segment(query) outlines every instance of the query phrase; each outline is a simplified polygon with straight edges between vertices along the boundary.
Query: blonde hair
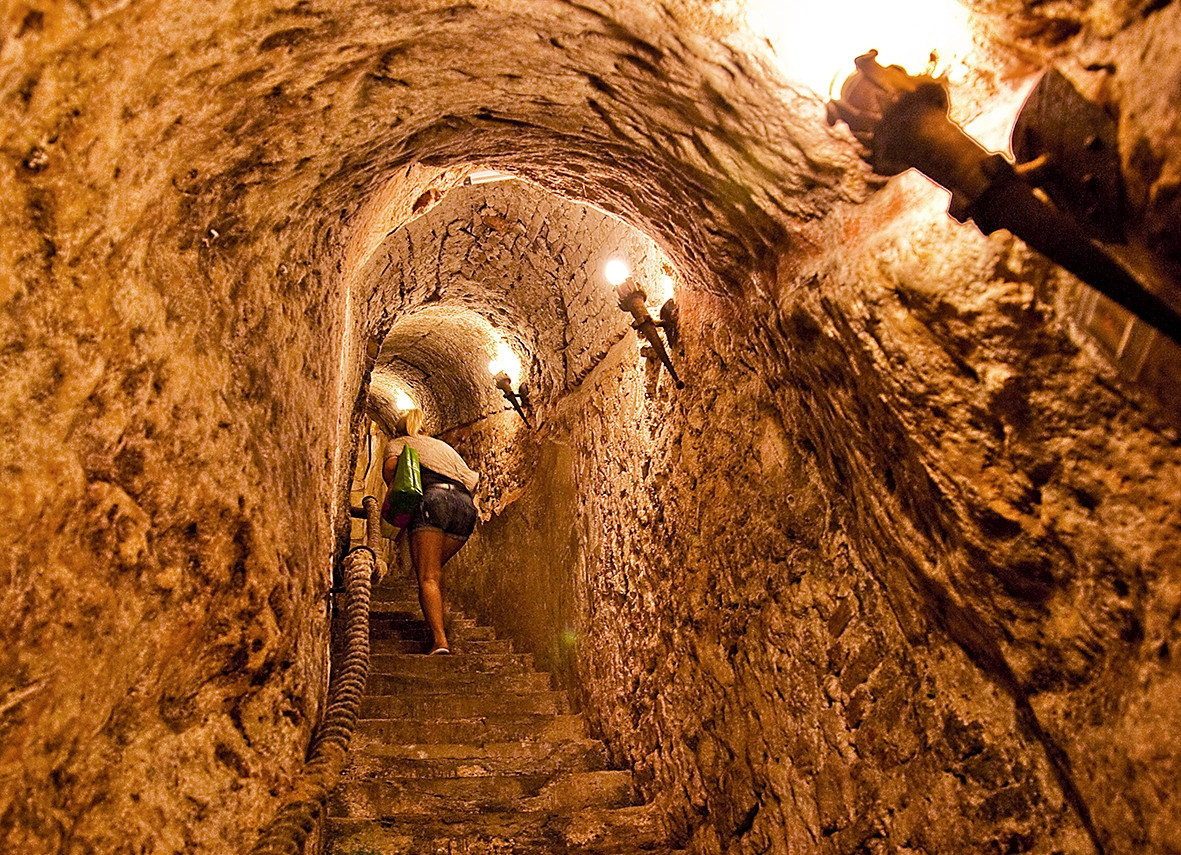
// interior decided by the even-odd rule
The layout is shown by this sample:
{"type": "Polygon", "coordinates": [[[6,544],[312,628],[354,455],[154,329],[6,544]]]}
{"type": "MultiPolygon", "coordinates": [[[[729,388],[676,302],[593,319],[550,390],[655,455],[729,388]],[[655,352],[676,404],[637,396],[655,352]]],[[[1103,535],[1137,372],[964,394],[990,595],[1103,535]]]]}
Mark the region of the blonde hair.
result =
{"type": "Polygon", "coordinates": [[[409,410],[403,415],[399,419],[396,427],[399,435],[416,436],[421,434],[425,420],[424,412],[421,409],[415,408],[409,410]]]}

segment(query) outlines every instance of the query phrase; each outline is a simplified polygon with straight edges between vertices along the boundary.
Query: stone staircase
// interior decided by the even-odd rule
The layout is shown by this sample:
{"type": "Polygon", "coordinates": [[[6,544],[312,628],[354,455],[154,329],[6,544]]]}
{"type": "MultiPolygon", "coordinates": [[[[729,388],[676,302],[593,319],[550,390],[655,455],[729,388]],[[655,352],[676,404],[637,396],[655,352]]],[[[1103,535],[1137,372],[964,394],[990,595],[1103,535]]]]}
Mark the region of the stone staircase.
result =
{"type": "Polygon", "coordinates": [[[552,690],[550,676],[534,669],[531,656],[513,653],[509,641],[496,639],[491,629],[457,616],[449,633],[453,656],[425,656],[430,636],[422,619],[413,582],[388,579],[374,591],[371,613],[371,668],[351,749],[352,761],[328,803],[328,852],[334,855],[485,855],[489,853],[668,853],[654,810],[638,802],[630,771],[610,771],[604,745],[588,737],[582,716],[571,713],[566,695],[552,690]]]}

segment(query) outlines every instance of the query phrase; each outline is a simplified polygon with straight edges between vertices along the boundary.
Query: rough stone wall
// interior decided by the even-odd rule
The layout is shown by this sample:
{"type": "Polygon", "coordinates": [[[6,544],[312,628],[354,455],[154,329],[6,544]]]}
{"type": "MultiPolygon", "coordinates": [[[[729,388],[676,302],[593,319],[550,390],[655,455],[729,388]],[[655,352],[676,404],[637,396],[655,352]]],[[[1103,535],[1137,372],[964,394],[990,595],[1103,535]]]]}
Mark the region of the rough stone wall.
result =
{"type": "MultiPolygon", "coordinates": [[[[919,220],[915,228],[868,238],[854,255],[835,256],[816,272],[820,283],[860,283],[856,299],[822,299],[783,317],[786,330],[809,344],[814,360],[794,359],[785,377],[794,389],[826,389],[828,401],[805,392],[792,422],[830,456],[832,484],[852,496],[858,511],[849,531],[869,564],[881,568],[891,592],[911,586],[983,672],[1012,696],[1059,765],[1059,776],[1093,820],[1097,838],[1111,851],[1170,851],[1177,846],[1175,825],[1178,760],[1157,753],[1160,737],[1177,726],[1175,671],[1178,495],[1181,478],[1176,410],[1121,380],[1091,344],[1043,325],[1051,306],[1064,317],[1072,289],[1060,286],[1057,273],[1010,241],[970,239],[956,249],[951,224],[919,220]],[[814,416],[831,409],[868,427],[854,448],[848,431],[839,437],[814,416]],[[902,518],[911,529],[885,538],[902,518]]],[[[904,183],[878,201],[886,211],[909,194],[904,183]]],[[[855,217],[843,227],[864,235],[855,217]]]]}
{"type": "MultiPolygon", "coordinates": [[[[785,257],[779,275],[736,306],[709,306],[701,295],[681,298],[690,331],[682,364],[691,388],[674,396],[651,396],[628,351],[611,356],[544,426],[542,436],[506,450],[496,425],[454,435],[520,498],[488,523],[455,570],[464,594],[557,666],[576,670],[590,709],[624,758],[651,770],[653,788],[692,834],[698,851],[1175,852],[1178,760],[1167,746],[1177,727],[1178,539],[1181,462],[1175,401],[1156,396],[1168,386],[1127,382],[1086,335],[1071,327],[1077,284],[1003,235],[988,239],[945,218],[945,197],[912,175],[895,181],[862,209],[831,216],[804,241],[814,252],[785,257]],[[579,540],[573,546],[546,514],[549,503],[577,495],[579,540]],[[750,468],[721,478],[710,461],[735,454],[750,468]],[[563,650],[574,630],[578,644],[573,666],[563,650]],[[505,601],[524,614],[503,616],[505,601]]],[[[1134,26],[1149,58],[1178,31],[1175,4],[1134,26]]],[[[1118,71],[1125,85],[1150,70],[1123,52],[1118,71]]],[[[1158,151],[1173,134],[1165,118],[1142,132],[1158,151]]],[[[1145,88],[1121,103],[1148,103],[1161,115],[1161,90],[1145,88]]],[[[1177,362],[1176,348],[1162,344],[1161,371],[1177,362]]]]}
{"type": "MultiPolygon", "coordinates": [[[[1175,678],[1175,447],[1155,408],[1086,350],[1072,351],[1055,326],[1012,305],[1012,253],[999,265],[950,270],[1005,296],[993,312],[965,284],[947,301],[898,235],[872,242],[895,257],[823,260],[876,233],[846,213],[810,233],[802,231],[838,203],[863,197],[865,180],[847,140],[823,126],[820,105],[786,87],[760,59],[690,25],[692,3],[449,2],[156,3],[11,4],[4,12],[0,60],[0,273],[3,649],[0,660],[0,826],[6,847],[31,851],[224,851],[243,847],[288,784],[321,699],[327,571],[342,532],[359,391],[391,293],[359,276],[390,230],[429,209],[472,162],[512,170],[555,192],[619,213],[660,241],[695,293],[732,295],[731,328],[752,330],[723,348],[712,305],[686,349],[687,371],[710,377],[698,354],[749,364],[787,436],[811,441],[812,484],[849,546],[846,571],[881,587],[857,612],[901,616],[881,645],[931,635],[934,653],[903,660],[913,679],[935,681],[937,703],[908,706],[914,721],[936,721],[967,695],[947,743],[967,762],[991,749],[1004,762],[951,768],[964,836],[1001,834],[966,809],[1012,787],[1013,849],[1023,847],[1019,805],[1039,799],[1053,813],[1073,787],[1111,851],[1168,850],[1176,776],[1169,686],[1175,678]],[[1049,775],[1038,751],[1056,743],[1065,755],[1049,775]],[[977,345],[975,326],[996,331],[977,345]]],[[[690,625],[727,642],[688,644],[682,697],[666,672],[645,682],[632,713],[603,713],[621,753],[649,762],[654,781],[673,781],[667,803],[709,851],[714,836],[752,847],[781,828],[833,828],[838,849],[864,832],[840,817],[839,728],[822,756],[768,742],[779,764],[740,763],[754,690],[735,691],[714,647],[728,654],[754,589],[746,561],[714,565],[695,547],[711,608],[673,619],[657,593],[683,594],[679,567],[621,597],[648,543],[628,540],[638,517],[623,498],[584,513],[586,580],[612,580],[593,600],[559,599],[553,614],[590,621],[608,656],[587,662],[587,701],[613,701],[633,688],[633,657],[666,625],[678,651],[690,625]],[[799,810],[827,818],[779,826],[772,810],[750,813],[746,771],[769,803],[788,792],[767,783],[795,756],[805,770],[799,810]],[[710,697],[721,738],[676,742],[710,697]]],[[[1173,91],[1177,5],[1146,4],[1117,17],[1115,55],[1103,89],[1132,146],[1123,152],[1158,252],[1175,245],[1173,91]]],[[[921,793],[938,752],[922,747],[875,798],[892,846],[913,832],[940,836],[922,848],[958,847],[940,823],[888,819],[895,792],[921,793]]],[[[696,513],[691,490],[726,492],[727,479],[662,487],[687,494],[677,512],[737,556],[755,557],[747,531],[696,513]]],[[[612,470],[599,460],[570,463],[580,495],[606,495],[612,470]]],[[[760,659],[741,681],[780,687],[788,663],[760,659]]],[[[714,442],[712,401],[694,404],[703,436],[683,446],[698,456],[714,442]]],[[[605,438],[632,439],[631,426],[602,416],[605,438]]],[[[555,410],[587,450],[602,443],[555,410]]],[[[872,635],[850,621],[848,651],[872,635]]],[[[635,414],[604,392],[603,413],[635,414]]],[[[863,794],[883,779],[848,772],[863,794]]],[[[688,430],[671,418],[651,435],[688,430]]],[[[919,222],[938,237],[942,216],[919,222]]],[[[882,770],[890,757],[849,769],[882,770]]],[[[1077,830],[1062,820],[1063,847],[1077,830]]]]}
{"type": "Polygon", "coordinates": [[[723,322],[732,308],[689,297],[683,307],[687,341],[681,357],[691,384],[682,393],[654,385],[631,340],[619,343],[580,389],[548,416],[541,437],[518,437],[516,449],[506,448],[500,420],[450,435],[460,448],[483,463],[492,482],[513,482],[521,497],[485,524],[452,564],[455,589],[563,673],[573,671],[586,708],[627,764],[634,764],[696,852],[1011,851],[1089,851],[1088,837],[1066,802],[1039,743],[1021,728],[1015,707],[920,604],[886,590],[846,532],[849,501],[823,483],[818,452],[798,431],[784,429],[783,391],[767,381],[747,338],[723,322]]]}
{"type": "Polygon", "coordinates": [[[601,211],[564,200],[521,181],[459,188],[414,222],[390,234],[376,249],[359,275],[380,297],[391,327],[378,358],[378,365],[410,386],[424,391],[438,410],[439,424],[464,424],[505,406],[487,371],[489,341],[481,329],[491,327],[524,356],[522,368],[537,405],[576,386],[626,328],[630,319],[616,310],[617,298],[601,274],[608,257],[626,257],[639,281],[654,282],[668,263],[663,253],[644,234],[601,211]]]}
{"type": "MultiPolygon", "coordinates": [[[[387,230],[420,213],[459,179],[446,169],[476,160],[508,166],[572,196],[586,196],[678,234],[701,276],[738,276],[748,255],[783,228],[762,207],[814,189],[804,180],[753,197],[742,181],[709,165],[754,135],[707,104],[696,108],[708,76],[726,75],[742,60],[646,4],[614,11],[565,2],[458,4],[323,3],[278,7],[230,2],[12,5],[4,10],[1,76],[0,298],[3,302],[3,625],[0,823],[8,848],[222,852],[245,845],[283,791],[302,753],[323,692],[324,596],[333,554],[343,532],[359,390],[383,309],[356,276],[387,230]],[[710,213],[690,222],[679,215],[692,200],[710,213]],[[648,97],[659,80],[660,109],[648,97]]],[[[806,163],[779,118],[783,100],[771,93],[749,100],[780,138],[753,145],[786,177],[806,163]]],[[[815,131],[839,162],[852,162],[822,129],[815,131]]],[[[845,173],[833,169],[823,185],[838,196],[845,173]]]]}
{"type": "Polygon", "coordinates": [[[642,366],[630,340],[619,343],[579,388],[543,415],[540,433],[507,435],[503,418],[449,434],[487,472],[487,494],[509,498],[454,561],[455,589],[572,683],[622,760],[647,772],[650,788],[700,852],[821,851],[1014,852],[1173,852],[1177,759],[1161,749],[1176,727],[1177,555],[1181,454],[1172,412],[1118,375],[1086,337],[1051,318],[1069,316],[1074,287],[1010,239],[989,239],[944,217],[940,193],[908,177],[815,237],[828,245],[797,287],[748,308],[683,294],[684,349],[675,355],[690,386],[678,393],[642,366]]]}

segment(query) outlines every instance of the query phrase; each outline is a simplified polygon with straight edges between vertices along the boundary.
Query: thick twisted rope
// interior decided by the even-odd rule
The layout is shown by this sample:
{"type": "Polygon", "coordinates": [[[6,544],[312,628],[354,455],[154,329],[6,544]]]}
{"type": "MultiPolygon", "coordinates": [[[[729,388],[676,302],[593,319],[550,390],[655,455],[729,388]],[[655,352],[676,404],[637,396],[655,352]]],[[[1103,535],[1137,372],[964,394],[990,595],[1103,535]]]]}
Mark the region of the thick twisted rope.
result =
{"type": "MultiPolygon", "coordinates": [[[[298,855],[321,814],[328,795],[336,785],[348,761],[347,750],[356,721],[369,669],[369,619],[372,576],[376,565],[375,551],[367,545],[351,550],[343,562],[346,592],[345,651],[343,666],[332,676],[329,692],[329,702],[323,719],[313,738],[305,766],[275,817],[263,831],[251,852],[255,855],[298,855]]],[[[371,520],[367,534],[371,543],[373,524],[371,520]]]]}
{"type": "Polygon", "coordinates": [[[374,496],[365,496],[361,502],[366,514],[366,545],[374,552],[376,563],[376,579],[379,581],[383,579],[388,571],[388,564],[386,558],[381,557],[386,553],[381,547],[382,535],[381,504],[374,496]]]}

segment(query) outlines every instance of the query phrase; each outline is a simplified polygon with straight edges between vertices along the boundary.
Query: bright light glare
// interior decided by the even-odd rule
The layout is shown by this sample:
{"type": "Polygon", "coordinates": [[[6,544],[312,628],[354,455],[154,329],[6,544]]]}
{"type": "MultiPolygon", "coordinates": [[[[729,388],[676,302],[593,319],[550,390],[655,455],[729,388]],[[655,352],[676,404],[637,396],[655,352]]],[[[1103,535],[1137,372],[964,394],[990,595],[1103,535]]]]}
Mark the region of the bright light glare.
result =
{"type": "Polygon", "coordinates": [[[394,399],[395,407],[400,411],[406,411],[415,408],[415,403],[411,397],[404,391],[400,389],[396,391],[394,399]]]}
{"type": "Polygon", "coordinates": [[[604,267],[604,275],[608,283],[612,286],[617,286],[624,282],[629,277],[631,272],[629,264],[625,260],[615,257],[608,260],[604,267]]]}
{"type": "Polygon", "coordinates": [[[514,388],[518,388],[521,374],[521,366],[520,359],[504,340],[494,334],[493,350],[494,356],[488,366],[489,372],[494,376],[503,370],[510,378],[514,388]]]}
{"type": "Polygon", "coordinates": [[[901,64],[912,75],[927,72],[932,51],[937,54],[937,72],[966,56],[972,45],[967,10],[955,0],[903,0],[894,4],[876,0],[749,0],[746,17],[752,31],[770,40],[785,76],[822,94],[836,95],[841,83],[854,71],[853,58],[877,48],[881,65],[901,64]]]}
{"type": "Polygon", "coordinates": [[[667,273],[661,273],[655,280],[655,287],[649,297],[654,303],[662,303],[675,296],[675,283],[672,277],[667,273]]]}

